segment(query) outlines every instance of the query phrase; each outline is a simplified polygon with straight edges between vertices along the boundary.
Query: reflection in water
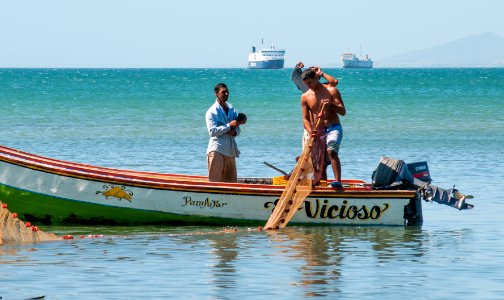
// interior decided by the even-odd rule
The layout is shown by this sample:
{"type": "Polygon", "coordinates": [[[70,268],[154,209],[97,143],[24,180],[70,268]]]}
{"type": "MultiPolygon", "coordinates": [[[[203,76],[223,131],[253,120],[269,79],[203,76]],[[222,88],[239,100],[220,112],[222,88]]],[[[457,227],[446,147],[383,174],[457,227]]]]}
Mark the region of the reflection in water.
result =
{"type": "Polygon", "coordinates": [[[201,269],[200,272],[207,271],[210,275],[203,283],[212,286],[212,290],[207,292],[217,295],[219,299],[233,299],[237,298],[227,294],[231,290],[236,289],[237,271],[237,258],[242,250],[239,244],[240,240],[247,240],[247,234],[245,229],[238,230],[234,228],[224,228],[220,229],[211,228],[185,227],[179,232],[170,231],[169,236],[178,243],[182,243],[192,248],[200,248],[200,251],[208,253],[208,260],[205,264],[205,268],[209,268],[210,270],[201,269]]]}
{"type": "Polygon", "coordinates": [[[339,289],[342,273],[349,270],[344,270],[346,260],[360,260],[376,265],[390,260],[394,260],[405,254],[405,250],[415,256],[422,256],[426,250],[423,244],[424,237],[420,228],[392,228],[388,227],[382,228],[369,227],[359,228],[337,227],[321,227],[299,228],[291,227],[280,231],[268,232],[279,255],[287,255],[293,260],[304,259],[304,264],[298,266],[300,277],[294,285],[306,287],[305,296],[326,296],[341,292],[339,289]]]}
{"type": "Polygon", "coordinates": [[[20,249],[20,245],[16,244],[4,244],[0,245],[0,264],[9,264],[21,261],[23,257],[16,257],[16,255],[19,251],[20,249]]]}
{"type": "Polygon", "coordinates": [[[223,234],[211,235],[209,239],[211,243],[210,246],[212,248],[209,253],[213,254],[213,258],[212,266],[214,270],[213,275],[215,276],[214,281],[215,279],[214,286],[220,289],[226,289],[234,287],[236,276],[236,260],[239,254],[237,242],[237,236],[234,232],[228,234],[223,234]]]}
{"type": "Polygon", "coordinates": [[[293,241],[289,249],[283,249],[279,252],[290,255],[292,259],[302,259],[306,262],[299,266],[300,280],[292,285],[308,286],[316,286],[316,289],[308,289],[305,294],[307,296],[320,296],[329,294],[339,292],[338,285],[330,284],[339,280],[341,273],[340,269],[342,258],[339,254],[338,247],[339,241],[330,240],[328,235],[319,228],[317,228],[313,231],[309,229],[305,230],[301,230],[297,228],[289,228],[273,236],[278,239],[283,239],[293,241]]]}
{"type": "MultiPolygon", "coordinates": [[[[152,297],[177,296],[176,292],[181,285],[191,292],[193,296],[202,298],[235,299],[252,292],[259,298],[276,298],[280,295],[289,298],[348,295],[348,287],[376,287],[384,278],[391,281],[388,286],[400,284],[402,277],[397,271],[410,272],[411,263],[429,264],[433,257],[436,264],[443,259],[450,263],[460,258],[452,249],[459,249],[471,239],[473,233],[469,230],[451,231],[439,230],[429,231],[418,228],[390,227],[290,227],[275,231],[257,231],[239,227],[237,232],[207,227],[150,227],[50,228],[59,234],[104,234],[102,239],[62,241],[30,245],[0,245],[0,263],[11,285],[2,293],[24,288],[21,279],[32,274],[31,266],[37,266],[37,273],[61,274],[56,285],[71,286],[73,290],[85,290],[91,285],[113,286],[118,282],[136,282],[151,288],[152,297]],[[80,282],[87,282],[82,287],[80,282]]],[[[415,283],[427,284],[432,273],[431,267],[428,272],[415,274],[415,283]]],[[[136,294],[133,285],[115,291],[115,296],[136,294]]],[[[47,283],[35,281],[29,287],[47,291],[47,283]]],[[[59,289],[58,294],[69,296],[68,291],[59,289]]],[[[437,277],[446,275],[443,270],[438,270],[437,277]]]]}

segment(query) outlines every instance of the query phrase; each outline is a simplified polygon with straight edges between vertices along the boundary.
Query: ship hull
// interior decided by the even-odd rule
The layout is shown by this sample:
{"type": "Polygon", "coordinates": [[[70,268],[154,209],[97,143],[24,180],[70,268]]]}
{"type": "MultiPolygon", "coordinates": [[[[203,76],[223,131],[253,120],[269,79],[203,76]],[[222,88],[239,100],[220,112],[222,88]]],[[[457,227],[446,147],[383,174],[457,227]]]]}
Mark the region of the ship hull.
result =
{"type": "Polygon", "coordinates": [[[248,66],[251,69],[280,69],[284,68],[284,60],[270,60],[268,61],[249,61],[248,66]]]}
{"type": "Polygon", "coordinates": [[[342,67],[345,68],[373,68],[373,61],[369,61],[353,60],[348,60],[342,59],[342,67]]]}

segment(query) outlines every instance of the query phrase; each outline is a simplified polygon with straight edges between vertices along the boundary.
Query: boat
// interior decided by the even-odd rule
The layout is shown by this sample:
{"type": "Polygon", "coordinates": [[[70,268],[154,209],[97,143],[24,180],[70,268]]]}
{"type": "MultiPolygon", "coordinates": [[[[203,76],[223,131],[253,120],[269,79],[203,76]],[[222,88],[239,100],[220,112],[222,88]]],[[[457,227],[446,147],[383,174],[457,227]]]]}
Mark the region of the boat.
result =
{"type": "MultiPolygon", "coordinates": [[[[7,203],[10,210],[17,213],[20,219],[43,225],[69,225],[73,224],[88,225],[133,225],[164,224],[168,225],[189,224],[228,226],[253,225],[265,225],[285,187],[286,180],[284,176],[265,178],[240,178],[238,183],[225,183],[209,182],[206,176],[146,172],[102,167],[54,159],[29,153],[0,145],[0,201],[7,203]]],[[[418,190],[398,188],[377,188],[361,180],[343,180],[344,189],[336,190],[328,186],[315,186],[289,224],[312,225],[422,225],[421,197],[418,190]]]]}
{"type": "Polygon", "coordinates": [[[258,51],[255,46],[252,46],[252,50],[248,55],[248,67],[251,69],[281,69],[284,67],[285,55],[285,49],[277,49],[273,43],[270,48],[262,48],[258,51]]]}
{"type": "Polygon", "coordinates": [[[367,54],[363,57],[359,58],[353,53],[347,52],[341,54],[341,63],[343,68],[372,68],[373,66],[373,61],[369,58],[367,54]]]}

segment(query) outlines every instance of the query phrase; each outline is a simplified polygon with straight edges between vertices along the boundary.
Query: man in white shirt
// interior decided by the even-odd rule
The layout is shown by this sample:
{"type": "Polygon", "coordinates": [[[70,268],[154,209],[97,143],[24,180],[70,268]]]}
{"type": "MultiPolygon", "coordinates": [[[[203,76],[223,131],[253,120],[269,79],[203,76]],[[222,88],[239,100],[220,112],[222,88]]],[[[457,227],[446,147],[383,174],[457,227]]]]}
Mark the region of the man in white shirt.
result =
{"type": "Polygon", "coordinates": [[[245,123],[245,121],[240,122],[237,120],[238,116],[237,112],[231,104],[227,102],[229,95],[228,87],[223,83],[219,83],[214,88],[216,99],[215,103],[210,107],[206,113],[206,124],[210,138],[207,150],[209,181],[214,182],[237,182],[237,173],[235,157],[239,156],[240,152],[234,138],[240,134],[240,125],[245,123]]]}

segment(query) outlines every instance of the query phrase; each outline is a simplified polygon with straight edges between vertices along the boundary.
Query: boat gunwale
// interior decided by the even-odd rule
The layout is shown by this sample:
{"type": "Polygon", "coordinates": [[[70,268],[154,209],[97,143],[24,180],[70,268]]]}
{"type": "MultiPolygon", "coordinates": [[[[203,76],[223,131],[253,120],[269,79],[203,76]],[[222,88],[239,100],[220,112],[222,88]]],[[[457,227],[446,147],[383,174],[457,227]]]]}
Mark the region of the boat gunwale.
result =
{"type": "MultiPolygon", "coordinates": [[[[25,152],[0,145],[0,161],[51,174],[99,182],[155,189],[207,193],[250,195],[279,196],[286,186],[280,185],[245,183],[224,183],[207,181],[205,176],[147,172],[109,168],[54,159],[25,152]]],[[[361,187],[353,187],[345,188],[341,191],[336,191],[329,187],[315,187],[309,197],[352,198],[412,198],[416,197],[416,192],[409,190],[374,190],[368,185],[361,187]]]]}

